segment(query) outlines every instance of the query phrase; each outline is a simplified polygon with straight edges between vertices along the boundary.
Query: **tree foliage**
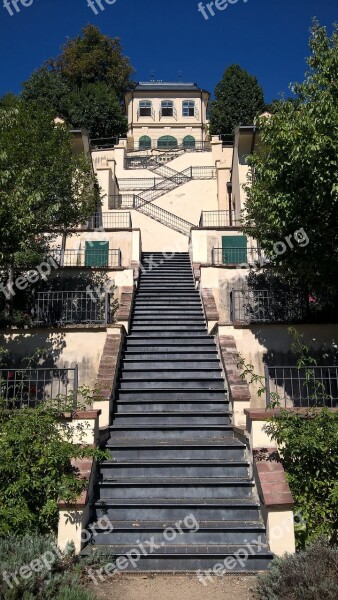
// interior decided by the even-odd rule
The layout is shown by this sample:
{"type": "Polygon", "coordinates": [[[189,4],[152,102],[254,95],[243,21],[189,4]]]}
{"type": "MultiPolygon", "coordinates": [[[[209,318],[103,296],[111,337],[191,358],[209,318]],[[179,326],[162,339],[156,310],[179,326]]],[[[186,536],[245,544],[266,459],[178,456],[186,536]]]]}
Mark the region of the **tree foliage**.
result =
{"type": "Polygon", "coordinates": [[[87,25],[83,30],[81,35],[67,41],[58,57],[49,59],[43,66],[33,73],[29,79],[23,85],[22,97],[26,101],[33,101],[43,108],[51,109],[62,117],[72,126],[87,128],[92,137],[116,136],[127,132],[127,122],[123,112],[122,102],[126,92],[134,86],[131,77],[134,71],[128,58],[122,55],[122,48],[119,38],[111,38],[101,33],[98,28],[93,25],[87,25]]]}
{"type": "Polygon", "coordinates": [[[252,125],[256,116],[264,110],[264,97],[262,88],[259,84],[256,77],[252,76],[238,65],[231,65],[226,70],[221,81],[217,85],[215,89],[215,100],[211,105],[211,117],[210,121],[211,133],[215,135],[232,133],[235,128],[239,125],[252,125]]]}
{"type": "Polygon", "coordinates": [[[297,102],[281,101],[272,118],[262,118],[259,123],[262,143],[258,152],[248,160],[253,168],[246,190],[247,194],[246,213],[244,217],[245,231],[257,239],[263,249],[270,251],[273,244],[303,228],[311,242],[305,247],[297,247],[273,259],[272,264],[277,273],[300,284],[323,302],[335,302],[338,292],[338,231],[335,225],[338,218],[338,25],[334,26],[333,35],[329,37],[325,28],[315,21],[312,28],[310,42],[311,54],[308,60],[308,69],[304,83],[292,85],[292,91],[296,94],[297,102]]]}
{"type": "Polygon", "coordinates": [[[61,232],[82,222],[93,213],[97,204],[95,189],[95,181],[89,157],[76,155],[73,150],[70,135],[66,127],[54,124],[52,115],[21,101],[16,109],[0,110],[0,235],[1,241],[0,266],[7,271],[20,266],[18,262],[23,263],[25,255],[32,252],[45,253],[51,240],[61,232]]]}

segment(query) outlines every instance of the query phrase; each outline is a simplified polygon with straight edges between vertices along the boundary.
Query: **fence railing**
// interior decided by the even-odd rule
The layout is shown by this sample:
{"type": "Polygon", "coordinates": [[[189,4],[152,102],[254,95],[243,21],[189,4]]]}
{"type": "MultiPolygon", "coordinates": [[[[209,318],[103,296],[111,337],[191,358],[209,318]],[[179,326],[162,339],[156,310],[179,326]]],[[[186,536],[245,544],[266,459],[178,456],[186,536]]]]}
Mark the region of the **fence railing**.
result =
{"type": "Polygon", "coordinates": [[[191,141],[193,140],[185,141],[184,139],[176,140],[176,143],[172,141],[169,146],[158,146],[158,141],[159,140],[155,139],[150,140],[148,148],[145,148],[141,145],[136,142],[134,145],[134,150],[131,152],[140,152],[152,150],[157,150],[162,152],[175,151],[200,152],[202,151],[207,152],[211,152],[212,147],[210,141],[197,141],[199,140],[191,141]]]}
{"type": "Polygon", "coordinates": [[[246,324],[255,323],[288,323],[299,322],[305,319],[307,306],[305,297],[300,294],[284,293],[273,293],[269,290],[260,290],[232,289],[230,296],[230,300],[231,322],[246,324]]]}
{"type": "Polygon", "coordinates": [[[4,368],[0,369],[0,401],[4,403],[4,408],[11,409],[29,407],[33,408],[40,404],[48,402],[50,400],[57,401],[72,394],[72,407],[75,411],[77,404],[78,382],[78,366],[66,369],[52,368],[28,368],[20,369],[4,368]]]}
{"type": "Polygon", "coordinates": [[[146,201],[142,198],[138,196],[134,196],[134,208],[139,211],[147,215],[161,223],[189,237],[191,228],[193,224],[165,210],[158,206],[153,204],[146,201]]]}
{"type": "Polygon", "coordinates": [[[133,194],[119,194],[117,195],[110,195],[109,198],[109,208],[112,210],[118,210],[132,208],[133,206],[133,194]]]}
{"type": "Polygon", "coordinates": [[[111,212],[105,212],[103,213],[97,213],[92,216],[88,221],[80,226],[80,230],[95,230],[102,231],[106,229],[132,229],[132,222],[130,212],[111,212]]]}
{"type": "Polygon", "coordinates": [[[235,248],[216,248],[212,248],[211,263],[213,265],[240,265],[245,264],[249,265],[266,264],[267,261],[264,259],[262,251],[256,247],[251,247],[245,248],[241,247],[235,248]]]}
{"type": "Polygon", "coordinates": [[[338,366],[315,366],[300,368],[293,366],[265,366],[266,392],[266,400],[267,404],[278,399],[282,407],[302,407],[306,408],[317,406],[338,407],[338,366]]]}
{"type": "Polygon", "coordinates": [[[234,226],[238,227],[240,224],[238,220],[236,219],[234,211],[203,211],[200,218],[199,227],[230,227],[234,226]]]}
{"type": "Polygon", "coordinates": [[[96,248],[92,247],[88,251],[80,249],[81,250],[54,250],[50,253],[57,264],[62,267],[104,268],[109,268],[120,267],[122,262],[121,251],[120,249],[112,249],[96,248]]]}
{"type": "Polygon", "coordinates": [[[182,173],[193,179],[212,179],[216,178],[216,168],[211,166],[193,166],[186,169],[182,172],[182,173]]]}
{"type": "Polygon", "coordinates": [[[127,178],[119,180],[119,187],[120,191],[137,190],[145,190],[155,186],[163,180],[159,177],[149,178],[127,178]]]}
{"type": "Polygon", "coordinates": [[[32,320],[35,325],[52,325],[93,324],[105,325],[111,322],[111,316],[110,310],[111,300],[110,294],[105,293],[101,293],[94,289],[90,291],[60,291],[38,292],[35,305],[32,311],[32,320]]]}

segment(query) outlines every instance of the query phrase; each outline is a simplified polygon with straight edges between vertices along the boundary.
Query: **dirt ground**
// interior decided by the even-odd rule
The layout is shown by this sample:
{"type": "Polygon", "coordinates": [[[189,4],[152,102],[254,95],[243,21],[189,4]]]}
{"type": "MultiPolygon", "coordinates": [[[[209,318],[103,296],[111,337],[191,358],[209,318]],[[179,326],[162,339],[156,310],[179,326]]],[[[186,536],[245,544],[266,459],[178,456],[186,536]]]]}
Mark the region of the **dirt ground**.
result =
{"type": "Polygon", "coordinates": [[[256,596],[254,592],[256,576],[235,576],[216,577],[206,586],[199,582],[195,575],[143,575],[121,575],[113,578],[108,582],[91,588],[97,596],[98,600],[255,600],[256,596]]]}

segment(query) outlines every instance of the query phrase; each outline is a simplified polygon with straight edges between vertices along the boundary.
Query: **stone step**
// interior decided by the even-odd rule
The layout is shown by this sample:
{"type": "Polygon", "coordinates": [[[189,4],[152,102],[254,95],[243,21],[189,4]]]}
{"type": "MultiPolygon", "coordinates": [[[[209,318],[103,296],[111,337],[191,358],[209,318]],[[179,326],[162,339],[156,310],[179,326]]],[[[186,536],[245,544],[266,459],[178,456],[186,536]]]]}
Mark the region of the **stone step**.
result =
{"type": "Polygon", "coordinates": [[[176,424],[172,425],[167,425],[163,423],[159,424],[150,425],[120,425],[114,424],[109,427],[110,431],[110,439],[115,442],[123,440],[134,440],[142,437],[146,440],[162,440],[163,442],[177,439],[194,441],[198,440],[209,441],[225,441],[230,438],[234,437],[233,428],[229,425],[194,425],[188,424],[180,425],[176,424]]]}
{"type": "Polygon", "coordinates": [[[117,412],[138,412],[143,413],[143,411],[148,412],[154,411],[159,412],[170,412],[174,410],[181,412],[191,412],[198,411],[207,413],[212,412],[216,412],[222,410],[223,414],[230,413],[229,408],[229,402],[225,400],[226,399],[216,402],[206,402],[204,399],[192,401],[179,401],[175,400],[159,401],[155,401],[153,400],[149,402],[141,399],[137,399],[130,401],[118,401],[115,406],[117,412]]]}
{"type": "Polygon", "coordinates": [[[150,370],[161,370],[163,373],[163,369],[167,370],[178,370],[186,368],[186,370],[201,370],[220,369],[220,363],[217,358],[212,360],[195,359],[191,360],[187,355],[185,359],[169,360],[168,359],[153,361],[145,359],[141,361],[131,360],[130,358],[122,360],[122,368],[124,372],[133,371],[140,371],[142,372],[150,370]]]}
{"type": "Polygon", "coordinates": [[[116,442],[112,439],[108,442],[107,449],[111,457],[115,460],[127,460],[131,461],[135,459],[144,461],[151,460],[156,456],[157,459],[170,460],[180,459],[193,460],[215,459],[218,460],[240,460],[244,458],[245,445],[233,437],[222,441],[216,442],[211,440],[206,443],[202,440],[193,441],[181,440],[174,440],[159,443],[158,440],[152,440],[136,439],[126,442],[116,442]]]}
{"type": "Polygon", "coordinates": [[[122,369],[120,380],[123,382],[134,381],[134,380],[146,382],[165,381],[176,381],[181,382],[201,380],[220,380],[223,385],[221,369],[213,367],[204,369],[200,369],[199,367],[183,369],[179,366],[170,369],[164,368],[149,368],[146,372],[144,369],[138,370],[128,370],[122,369]]]}
{"type": "Polygon", "coordinates": [[[148,390],[141,389],[131,390],[118,390],[117,398],[119,401],[124,400],[134,400],[138,399],[141,401],[145,400],[148,401],[155,400],[153,401],[161,400],[183,400],[183,401],[200,399],[206,402],[217,400],[223,400],[228,396],[224,388],[217,390],[205,390],[201,391],[198,387],[193,389],[183,391],[179,386],[175,388],[168,389],[148,390]]]}
{"type": "Polygon", "coordinates": [[[96,502],[93,506],[93,518],[96,520],[108,518],[111,522],[114,518],[119,521],[126,521],[130,520],[134,522],[138,521],[153,520],[165,523],[168,521],[178,522],[185,519],[188,515],[193,514],[195,518],[198,522],[205,521],[225,521],[229,522],[234,521],[258,521],[260,517],[260,510],[259,505],[250,500],[245,499],[232,501],[228,499],[212,500],[207,504],[194,499],[184,500],[160,500],[155,501],[151,500],[145,501],[118,499],[109,501],[109,499],[103,503],[96,502]]]}
{"type": "Polygon", "coordinates": [[[248,479],[217,478],[219,479],[207,478],[189,479],[189,481],[178,478],[169,478],[160,482],[157,478],[151,479],[145,479],[131,478],[125,479],[121,478],[120,480],[98,482],[99,500],[119,498],[122,499],[136,498],[141,499],[145,498],[158,499],[169,498],[173,499],[178,498],[184,499],[193,497],[196,499],[233,499],[252,498],[253,483],[248,479]]]}
{"type": "Polygon", "coordinates": [[[162,425],[162,424],[175,426],[176,425],[222,425],[226,425],[230,424],[230,416],[225,412],[198,412],[194,411],[190,413],[186,412],[163,412],[157,413],[154,411],[148,411],[131,413],[119,412],[115,413],[113,423],[118,427],[125,425],[137,427],[141,425],[148,425],[152,427],[157,424],[162,425]]]}
{"type": "Polygon", "coordinates": [[[203,461],[189,460],[184,461],[180,460],[174,460],[166,462],[162,460],[145,462],[142,460],[138,462],[134,461],[130,462],[113,462],[107,461],[100,464],[99,469],[102,480],[121,478],[137,477],[142,478],[158,478],[159,484],[163,478],[174,477],[185,477],[187,481],[191,478],[207,477],[211,478],[238,477],[247,477],[248,473],[249,464],[244,461],[207,460],[203,461]]]}
{"type": "Polygon", "coordinates": [[[168,352],[169,351],[164,352],[160,351],[157,353],[153,353],[148,348],[141,353],[138,351],[126,350],[124,353],[124,362],[127,366],[128,363],[138,362],[146,367],[149,361],[168,361],[168,363],[174,361],[198,361],[200,360],[206,363],[212,363],[217,362],[219,365],[219,359],[216,351],[192,352],[194,351],[168,352]]]}
{"type": "Polygon", "coordinates": [[[197,379],[197,378],[186,380],[168,379],[170,378],[154,380],[153,378],[150,382],[147,378],[142,380],[140,379],[130,379],[123,378],[120,383],[120,390],[136,390],[139,392],[160,390],[165,392],[174,389],[179,389],[184,390],[187,392],[194,390],[198,390],[202,391],[207,390],[224,390],[224,383],[222,379],[197,379]]]}

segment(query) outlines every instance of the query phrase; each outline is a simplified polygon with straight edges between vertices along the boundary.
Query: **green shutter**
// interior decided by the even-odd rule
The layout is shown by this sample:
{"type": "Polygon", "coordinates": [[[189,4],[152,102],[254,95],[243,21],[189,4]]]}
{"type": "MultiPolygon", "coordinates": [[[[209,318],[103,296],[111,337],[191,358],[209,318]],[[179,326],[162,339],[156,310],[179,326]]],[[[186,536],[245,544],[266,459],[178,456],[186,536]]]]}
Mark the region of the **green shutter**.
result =
{"type": "Polygon", "coordinates": [[[85,247],[85,267],[109,267],[109,241],[95,241],[87,242],[86,240],[85,247]]]}
{"type": "Polygon", "coordinates": [[[236,264],[247,263],[247,238],[244,236],[222,236],[222,260],[223,264],[236,264]]]}

